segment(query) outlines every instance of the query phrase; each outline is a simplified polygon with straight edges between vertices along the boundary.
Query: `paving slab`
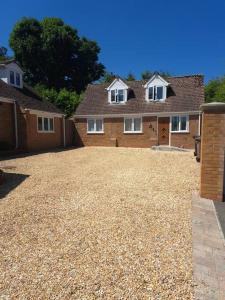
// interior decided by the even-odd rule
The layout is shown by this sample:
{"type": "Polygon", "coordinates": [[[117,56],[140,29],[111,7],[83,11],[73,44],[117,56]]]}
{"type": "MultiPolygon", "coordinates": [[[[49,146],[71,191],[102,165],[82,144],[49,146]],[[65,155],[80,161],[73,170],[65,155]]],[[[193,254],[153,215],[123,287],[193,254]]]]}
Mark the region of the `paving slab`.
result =
{"type": "MultiPolygon", "coordinates": [[[[199,197],[198,193],[194,193],[192,201],[192,224],[193,246],[193,266],[194,284],[195,288],[194,293],[194,299],[198,300],[209,299],[225,300],[225,240],[217,216],[218,214],[216,209],[212,200],[204,199],[199,197]]],[[[221,213],[221,208],[219,208],[219,213],[221,213]]]]}
{"type": "Polygon", "coordinates": [[[225,238],[225,202],[214,201],[214,204],[217,215],[220,225],[222,231],[225,238]]]}

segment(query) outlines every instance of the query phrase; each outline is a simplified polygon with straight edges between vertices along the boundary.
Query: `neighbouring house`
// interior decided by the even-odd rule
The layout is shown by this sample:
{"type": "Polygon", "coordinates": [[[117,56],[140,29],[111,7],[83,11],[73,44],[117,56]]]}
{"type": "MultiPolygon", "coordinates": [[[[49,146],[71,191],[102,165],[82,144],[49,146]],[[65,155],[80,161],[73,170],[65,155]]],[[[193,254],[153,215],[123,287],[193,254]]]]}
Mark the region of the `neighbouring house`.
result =
{"type": "Polygon", "coordinates": [[[157,72],[149,81],[127,81],[117,78],[110,84],[89,84],[85,93],[84,99],[78,107],[74,116],[75,125],[77,133],[76,142],[81,146],[111,146],[134,147],[150,147],[156,145],[165,145],[186,148],[194,148],[194,141],[193,136],[200,134],[201,116],[200,105],[204,103],[204,91],[203,76],[197,75],[163,78],[157,72]]]}
{"type": "Polygon", "coordinates": [[[20,66],[13,60],[10,60],[5,62],[0,62],[0,150],[4,150],[15,149],[29,151],[34,151],[65,146],[66,142],[65,123],[65,117],[63,113],[52,104],[43,100],[28,86],[23,81],[23,72],[20,66]]]}

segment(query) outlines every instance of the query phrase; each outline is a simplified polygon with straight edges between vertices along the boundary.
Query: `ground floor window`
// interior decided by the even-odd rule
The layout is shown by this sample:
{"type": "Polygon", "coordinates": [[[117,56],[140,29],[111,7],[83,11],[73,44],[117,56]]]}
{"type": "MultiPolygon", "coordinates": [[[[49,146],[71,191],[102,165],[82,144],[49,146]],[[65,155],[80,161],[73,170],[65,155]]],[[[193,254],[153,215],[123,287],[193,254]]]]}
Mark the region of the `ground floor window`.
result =
{"type": "Polygon", "coordinates": [[[188,132],[189,128],[189,117],[185,115],[186,116],[172,116],[171,121],[171,132],[188,132]]]}
{"type": "Polygon", "coordinates": [[[87,122],[87,132],[90,133],[102,133],[104,132],[103,127],[103,119],[88,119],[87,122]]]}
{"type": "Polygon", "coordinates": [[[131,118],[125,118],[124,121],[124,132],[127,133],[138,133],[142,132],[142,118],[138,117],[133,117],[131,118]]]}
{"type": "Polygon", "coordinates": [[[54,122],[53,118],[43,117],[38,117],[38,131],[41,132],[54,132],[54,122]]]}

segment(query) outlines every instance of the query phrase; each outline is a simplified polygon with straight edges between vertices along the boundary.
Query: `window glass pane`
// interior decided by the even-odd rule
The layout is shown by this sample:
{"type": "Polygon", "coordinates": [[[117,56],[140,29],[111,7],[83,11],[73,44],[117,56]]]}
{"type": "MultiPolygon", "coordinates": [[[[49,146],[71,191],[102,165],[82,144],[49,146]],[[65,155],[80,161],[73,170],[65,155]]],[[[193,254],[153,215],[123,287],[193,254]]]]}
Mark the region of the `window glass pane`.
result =
{"type": "Polygon", "coordinates": [[[44,118],[44,131],[48,131],[48,118],[44,118]]]}
{"type": "Polygon", "coordinates": [[[103,131],[103,121],[101,119],[97,119],[96,122],[96,131],[100,132],[103,131]]]}
{"type": "Polygon", "coordinates": [[[38,117],[38,130],[41,131],[43,130],[42,125],[42,118],[40,117],[38,117]]]}
{"type": "Polygon", "coordinates": [[[159,100],[163,98],[163,87],[157,87],[157,96],[156,94],[157,100],[159,100]]]}
{"type": "Polygon", "coordinates": [[[124,101],[124,90],[118,90],[118,101],[124,101]]]}
{"type": "Polygon", "coordinates": [[[141,118],[134,118],[134,131],[141,131],[141,118]]]}
{"type": "Polygon", "coordinates": [[[153,87],[149,87],[149,99],[153,99],[153,87]]]}
{"type": "Polygon", "coordinates": [[[54,130],[53,125],[53,119],[51,117],[49,120],[50,124],[49,122],[50,126],[50,131],[53,131],[54,130]]]}
{"type": "Polygon", "coordinates": [[[125,119],[125,131],[132,131],[132,119],[125,119]]]}
{"type": "Polygon", "coordinates": [[[112,90],[111,93],[111,102],[115,102],[116,100],[115,94],[115,90],[112,90]]]}
{"type": "Polygon", "coordinates": [[[16,73],[16,85],[19,86],[20,86],[20,77],[19,73],[16,73]]]}
{"type": "Polygon", "coordinates": [[[180,125],[181,123],[180,127],[181,126],[180,130],[182,131],[186,131],[187,129],[187,117],[185,116],[181,116],[180,123],[181,121],[180,125]]]}
{"type": "Polygon", "coordinates": [[[173,116],[172,119],[172,131],[179,131],[179,116],[173,116]]]}
{"type": "Polygon", "coordinates": [[[93,132],[95,130],[94,127],[94,120],[90,120],[92,119],[88,120],[88,132],[93,132]]]}
{"type": "Polygon", "coordinates": [[[12,71],[10,71],[10,83],[13,84],[15,83],[14,76],[14,72],[12,71]]]}

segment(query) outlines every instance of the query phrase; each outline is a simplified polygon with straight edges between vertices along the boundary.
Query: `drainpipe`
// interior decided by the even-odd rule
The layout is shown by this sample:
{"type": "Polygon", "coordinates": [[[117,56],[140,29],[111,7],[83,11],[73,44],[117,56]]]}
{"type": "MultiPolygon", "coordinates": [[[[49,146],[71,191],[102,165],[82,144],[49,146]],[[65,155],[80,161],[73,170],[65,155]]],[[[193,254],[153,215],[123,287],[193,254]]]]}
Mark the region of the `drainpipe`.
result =
{"type": "Polygon", "coordinates": [[[169,129],[169,147],[171,147],[171,117],[170,115],[169,129]]]}
{"type": "Polygon", "coordinates": [[[65,114],[63,117],[63,134],[64,148],[66,147],[66,129],[65,128],[66,124],[65,119],[65,114]]]}
{"type": "Polygon", "coordinates": [[[15,147],[17,150],[18,146],[18,131],[17,116],[17,112],[16,101],[14,101],[14,113],[15,127],[15,133],[16,147],[15,147]]]}
{"type": "Polygon", "coordinates": [[[198,130],[198,134],[200,137],[201,133],[201,113],[199,113],[199,119],[198,130]]]}

